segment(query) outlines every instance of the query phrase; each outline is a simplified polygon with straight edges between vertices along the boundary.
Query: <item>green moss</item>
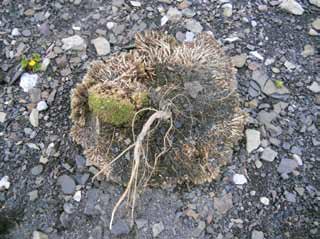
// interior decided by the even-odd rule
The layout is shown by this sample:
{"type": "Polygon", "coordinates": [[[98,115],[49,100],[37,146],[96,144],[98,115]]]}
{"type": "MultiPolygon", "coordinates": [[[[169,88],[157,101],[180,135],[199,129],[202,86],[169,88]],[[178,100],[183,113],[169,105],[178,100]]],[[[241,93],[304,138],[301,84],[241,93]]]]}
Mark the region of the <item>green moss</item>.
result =
{"type": "Polygon", "coordinates": [[[89,108],[93,113],[97,115],[102,122],[111,124],[115,126],[121,126],[130,124],[134,116],[135,112],[135,107],[129,100],[125,99],[119,99],[114,96],[110,96],[97,93],[93,92],[89,92],[88,102],[89,108]]]}

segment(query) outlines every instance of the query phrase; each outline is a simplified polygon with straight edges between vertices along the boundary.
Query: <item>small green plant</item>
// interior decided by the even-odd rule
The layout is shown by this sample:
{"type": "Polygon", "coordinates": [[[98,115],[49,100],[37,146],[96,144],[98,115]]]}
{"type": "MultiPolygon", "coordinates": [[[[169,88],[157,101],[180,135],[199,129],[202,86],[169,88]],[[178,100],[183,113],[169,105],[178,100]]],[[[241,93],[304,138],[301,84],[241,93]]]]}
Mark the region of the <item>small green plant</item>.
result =
{"type": "Polygon", "coordinates": [[[39,71],[41,67],[41,58],[40,54],[36,53],[33,53],[31,58],[29,58],[29,59],[24,56],[22,58],[21,63],[21,67],[25,70],[35,72],[39,71]]]}
{"type": "Polygon", "coordinates": [[[284,86],[284,82],[280,80],[275,80],[275,82],[274,82],[276,87],[278,88],[282,88],[284,86]]]}

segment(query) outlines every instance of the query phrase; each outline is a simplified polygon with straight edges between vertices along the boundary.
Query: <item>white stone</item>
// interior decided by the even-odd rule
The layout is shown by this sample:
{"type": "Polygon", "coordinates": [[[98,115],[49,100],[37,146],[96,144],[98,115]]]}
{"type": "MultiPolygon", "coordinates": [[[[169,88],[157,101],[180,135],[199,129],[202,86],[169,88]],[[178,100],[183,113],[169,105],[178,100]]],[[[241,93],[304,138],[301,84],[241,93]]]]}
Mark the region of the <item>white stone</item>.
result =
{"type": "Polygon", "coordinates": [[[246,149],[249,155],[253,150],[254,150],[258,148],[259,147],[261,142],[260,137],[260,132],[256,130],[252,129],[248,129],[245,131],[246,137],[246,149]]]}
{"type": "Polygon", "coordinates": [[[91,42],[95,47],[96,51],[99,56],[103,56],[109,54],[110,52],[110,44],[106,39],[102,37],[98,37],[98,38],[92,40],[91,42]]]}
{"type": "Polygon", "coordinates": [[[288,61],[284,61],[286,62],[284,64],[286,68],[290,71],[296,68],[296,65],[288,61]]]}
{"type": "Polygon", "coordinates": [[[115,23],[113,22],[107,22],[107,25],[106,25],[109,30],[111,30],[115,25],[115,23]]]}
{"type": "Polygon", "coordinates": [[[222,4],[223,14],[225,17],[231,17],[232,15],[232,4],[228,3],[223,5],[222,4]]]}
{"type": "Polygon", "coordinates": [[[141,2],[137,1],[130,1],[131,5],[135,7],[140,7],[141,6],[141,2]]]}
{"type": "Polygon", "coordinates": [[[190,31],[194,33],[198,33],[202,32],[203,28],[200,23],[200,22],[197,21],[193,19],[190,19],[186,21],[185,28],[190,31]]]}
{"type": "Polygon", "coordinates": [[[320,17],[319,17],[312,22],[312,27],[317,30],[320,30],[320,17]]]}
{"type": "Polygon", "coordinates": [[[240,68],[244,66],[246,62],[247,58],[247,54],[243,53],[243,54],[236,55],[231,58],[232,62],[233,63],[235,67],[240,68]]]}
{"type": "Polygon", "coordinates": [[[267,58],[265,62],[266,67],[267,66],[272,64],[276,61],[275,60],[274,58],[267,58]]]}
{"type": "Polygon", "coordinates": [[[300,156],[296,154],[293,154],[293,159],[296,161],[299,166],[302,166],[303,164],[303,162],[300,156]]]}
{"type": "Polygon", "coordinates": [[[306,57],[311,56],[315,54],[315,49],[312,45],[308,44],[307,43],[304,47],[304,49],[302,53],[302,56],[306,58],[306,57]]]}
{"type": "Polygon", "coordinates": [[[50,59],[48,58],[44,58],[41,65],[41,71],[44,72],[46,71],[50,63],[50,59]]]}
{"type": "Polygon", "coordinates": [[[80,202],[81,200],[81,191],[79,190],[80,191],[76,191],[76,192],[73,197],[73,198],[75,201],[80,202]]]}
{"type": "Polygon", "coordinates": [[[171,22],[178,22],[182,17],[182,12],[177,9],[178,8],[170,7],[166,15],[171,22]]]}
{"type": "Polygon", "coordinates": [[[40,157],[39,162],[42,164],[47,164],[49,160],[48,159],[47,157],[41,156],[40,157]]]}
{"type": "Polygon", "coordinates": [[[18,28],[14,28],[11,33],[12,36],[20,36],[21,34],[18,28]]]}
{"type": "Polygon", "coordinates": [[[320,87],[319,83],[318,83],[314,81],[309,87],[308,85],[308,89],[313,92],[315,93],[319,93],[320,91],[320,87]]]}
{"type": "Polygon", "coordinates": [[[264,239],[264,233],[261,231],[253,230],[251,235],[251,239],[264,239]]]}
{"type": "Polygon", "coordinates": [[[316,36],[320,35],[317,31],[311,28],[308,33],[308,34],[312,36],[316,36]]]}
{"type": "Polygon", "coordinates": [[[252,20],[251,22],[251,26],[254,27],[256,27],[258,23],[256,21],[252,20]]]}
{"type": "Polygon", "coordinates": [[[256,160],[255,163],[256,168],[258,168],[258,169],[262,167],[263,165],[261,161],[260,160],[256,160]]]}
{"type": "Polygon", "coordinates": [[[19,84],[21,88],[22,88],[24,92],[30,92],[28,91],[32,89],[36,86],[38,79],[38,75],[36,74],[23,73],[20,79],[20,84],[19,84]]]}
{"type": "Polygon", "coordinates": [[[235,36],[231,36],[223,40],[226,41],[224,42],[231,43],[237,41],[241,40],[240,39],[239,37],[235,36]]]}
{"type": "Polygon", "coordinates": [[[260,202],[265,205],[268,206],[270,204],[270,200],[266,197],[260,197],[260,202]]]}
{"type": "Polygon", "coordinates": [[[278,153],[269,147],[268,147],[266,148],[265,148],[261,156],[261,159],[265,161],[270,162],[275,161],[273,160],[277,157],[278,153]]]}
{"type": "Polygon", "coordinates": [[[42,232],[38,231],[34,231],[33,234],[33,235],[32,239],[48,239],[48,236],[42,232]]]}
{"type": "Polygon", "coordinates": [[[72,29],[76,31],[80,31],[81,29],[81,27],[77,25],[72,25],[72,29]]]}
{"type": "Polygon", "coordinates": [[[169,19],[166,15],[162,17],[161,20],[161,26],[165,25],[168,21],[169,19]]]}
{"type": "Polygon", "coordinates": [[[2,112],[0,112],[0,123],[4,123],[6,119],[6,113],[2,112]]]}
{"type": "Polygon", "coordinates": [[[1,178],[0,183],[0,191],[4,190],[8,190],[10,187],[9,177],[7,176],[5,176],[1,178]]]}
{"type": "Polygon", "coordinates": [[[44,111],[44,110],[48,109],[48,106],[46,102],[44,101],[40,101],[40,103],[39,101],[37,105],[37,109],[40,113],[40,111],[44,111]]]}
{"type": "Polygon", "coordinates": [[[245,176],[241,174],[234,174],[233,177],[233,182],[237,185],[242,185],[247,183],[247,180],[245,176]]]}
{"type": "Polygon", "coordinates": [[[157,223],[152,226],[152,233],[154,238],[159,236],[162,231],[164,230],[164,226],[162,222],[158,223],[157,223]]]}
{"type": "Polygon", "coordinates": [[[256,194],[256,191],[252,190],[251,192],[250,190],[250,195],[253,196],[257,195],[256,194]]]}
{"type": "Polygon", "coordinates": [[[40,150],[39,146],[35,145],[37,144],[31,143],[27,143],[26,145],[31,149],[40,150]]]}
{"type": "Polygon", "coordinates": [[[195,34],[193,32],[187,31],[185,35],[185,41],[188,42],[192,42],[194,40],[195,34]]]}
{"type": "Polygon", "coordinates": [[[293,0],[283,0],[279,6],[283,9],[292,14],[297,15],[302,15],[304,11],[304,9],[302,7],[297,1],[293,0]]]}
{"type": "Polygon", "coordinates": [[[76,50],[85,50],[87,46],[85,40],[78,35],[75,35],[70,37],[64,38],[62,39],[63,47],[62,45],[63,50],[71,50],[69,49],[76,50]]]}
{"type": "Polygon", "coordinates": [[[261,54],[256,51],[251,51],[250,54],[251,55],[258,59],[262,61],[264,60],[264,58],[261,54]]]}
{"type": "Polygon", "coordinates": [[[29,120],[32,126],[37,127],[39,126],[39,111],[37,109],[33,109],[31,112],[30,117],[29,115],[29,120]]]}
{"type": "Polygon", "coordinates": [[[320,8],[320,0],[309,0],[310,3],[320,8]]]}

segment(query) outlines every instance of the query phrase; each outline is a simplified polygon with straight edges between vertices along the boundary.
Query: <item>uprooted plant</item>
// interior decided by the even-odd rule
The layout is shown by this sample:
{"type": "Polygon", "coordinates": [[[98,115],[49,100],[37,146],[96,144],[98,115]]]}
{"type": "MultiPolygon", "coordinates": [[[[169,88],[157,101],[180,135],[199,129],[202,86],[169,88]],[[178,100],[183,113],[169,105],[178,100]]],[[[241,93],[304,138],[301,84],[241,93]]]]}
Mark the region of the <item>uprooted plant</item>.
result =
{"type": "Polygon", "coordinates": [[[188,181],[195,184],[209,182],[219,177],[220,168],[226,164],[232,155],[232,147],[242,136],[245,115],[240,109],[238,96],[235,90],[235,70],[217,42],[209,34],[201,34],[191,43],[179,44],[173,37],[155,32],[136,34],[136,45],[132,51],[114,54],[107,61],[94,62],[81,83],[77,85],[72,94],[71,117],[73,121],[72,138],[84,148],[84,153],[88,160],[101,170],[97,175],[104,175],[109,180],[123,184],[127,187],[114,207],[111,217],[110,226],[111,228],[115,213],[125,198],[131,207],[132,217],[136,201],[136,196],[140,189],[148,185],[173,184],[188,181]]]}

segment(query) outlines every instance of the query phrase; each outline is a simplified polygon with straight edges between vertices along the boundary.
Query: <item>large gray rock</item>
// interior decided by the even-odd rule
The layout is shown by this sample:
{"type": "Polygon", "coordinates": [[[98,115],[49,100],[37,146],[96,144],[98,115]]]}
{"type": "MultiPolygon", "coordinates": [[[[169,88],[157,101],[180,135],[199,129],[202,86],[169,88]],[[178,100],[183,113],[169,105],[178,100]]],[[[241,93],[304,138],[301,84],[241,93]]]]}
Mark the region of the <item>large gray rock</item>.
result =
{"type": "Polygon", "coordinates": [[[287,201],[290,202],[295,203],[296,201],[296,195],[293,193],[286,191],[284,194],[286,198],[287,201]]]}
{"type": "Polygon", "coordinates": [[[37,127],[39,126],[39,111],[37,109],[33,109],[30,114],[29,119],[30,122],[32,126],[37,127]]]}
{"type": "Polygon", "coordinates": [[[71,49],[72,50],[85,50],[87,46],[85,40],[78,35],[75,35],[70,37],[64,38],[62,40],[63,45],[62,48],[67,51],[71,49]]]}
{"type": "Polygon", "coordinates": [[[214,197],[214,207],[220,214],[224,214],[228,212],[233,206],[232,197],[232,193],[227,193],[220,197],[214,197]]]}
{"type": "Polygon", "coordinates": [[[251,239],[264,239],[264,233],[260,231],[254,230],[253,230],[251,235],[251,239]]]}
{"type": "Polygon", "coordinates": [[[23,73],[20,78],[20,82],[19,85],[23,90],[24,92],[28,92],[36,86],[39,78],[40,77],[36,74],[23,73]]]}
{"type": "Polygon", "coordinates": [[[98,37],[98,38],[92,40],[91,42],[95,47],[96,51],[99,56],[103,56],[109,54],[110,52],[110,44],[106,39],[102,37],[98,37]]]}
{"type": "Polygon", "coordinates": [[[310,3],[320,8],[320,0],[309,0],[310,3]]]}
{"type": "Polygon", "coordinates": [[[173,22],[178,22],[182,17],[182,12],[177,9],[178,8],[170,7],[166,15],[169,18],[167,19],[173,22]]]}
{"type": "Polygon", "coordinates": [[[199,33],[202,32],[203,28],[199,22],[193,19],[189,19],[191,20],[187,20],[186,23],[185,28],[190,31],[195,33],[199,33]]]}
{"type": "Polygon", "coordinates": [[[223,5],[222,6],[223,12],[223,16],[227,17],[231,17],[232,15],[232,11],[233,7],[232,9],[232,4],[228,3],[223,5]]]}
{"type": "Polygon", "coordinates": [[[270,123],[278,117],[278,113],[277,113],[274,111],[272,111],[268,112],[263,110],[259,112],[257,118],[260,123],[264,124],[268,124],[270,123]]]}
{"type": "Polygon", "coordinates": [[[99,204],[101,192],[97,189],[91,189],[87,191],[86,205],[85,203],[84,213],[87,215],[99,215],[101,212],[99,204]]]}
{"type": "Polygon", "coordinates": [[[319,17],[312,22],[312,27],[317,30],[320,30],[320,17],[319,17]]]}
{"type": "Polygon", "coordinates": [[[283,0],[281,4],[280,3],[280,8],[281,8],[292,14],[297,15],[302,15],[304,11],[304,9],[302,7],[297,1],[293,0],[283,0]]]}
{"type": "Polygon", "coordinates": [[[254,71],[253,71],[252,75],[252,79],[259,85],[260,89],[264,89],[263,88],[265,85],[268,79],[268,77],[266,71],[263,69],[259,69],[254,71]]]}
{"type": "Polygon", "coordinates": [[[154,238],[160,235],[160,233],[164,230],[164,226],[162,222],[158,223],[157,223],[152,226],[152,233],[154,238]]]}
{"type": "Polygon", "coordinates": [[[0,123],[4,123],[6,119],[6,113],[4,112],[0,112],[0,123]]]}
{"type": "Polygon", "coordinates": [[[111,233],[116,236],[121,236],[128,235],[130,231],[130,229],[127,223],[123,220],[120,220],[116,222],[112,227],[111,233]]]}
{"type": "Polygon", "coordinates": [[[286,158],[282,158],[280,163],[277,169],[278,173],[282,174],[282,175],[286,176],[290,173],[294,171],[298,166],[298,163],[294,160],[286,158]]]}
{"type": "Polygon", "coordinates": [[[70,176],[66,175],[63,175],[58,178],[58,183],[61,187],[62,190],[64,194],[73,194],[75,190],[76,186],[75,181],[70,176]]]}
{"type": "Polygon", "coordinates": [[[314,81],[309,87],[308,85],[308,89],[313,92],[315,93],[319,93],[320,91],[320,85],[316,82],[314,81]]]}
{"type": "Polygon", "coordinates": [[[45,233],[38,231],[34,231],[32,235],[32,239],[48,239],[48,237],[45,233]]]}
{"type": "Polygon", "coordinates": [[[252,129],[248,129],[245,131],[246,139],[246,149],[249,155],[253,150],[254,150],[258,148],[259,147],[261,142],[260,137],[260,132],[256,130],[252,129]]]}
{"type": "Polygon", "coordinates": [[[278,153],[269,147],[267,148],[265,148],[261,156],[261,159],[265,161],[271,162],[274,161],[275,158],[277,157],[278,153]]]}
{"type": "Polygon", "coordinates": [[[243,54],[233,56],[231,59],[233,64],[238,68],[240,68],[244,66],[246,62],[247,58],[247,54],[243,53],[243,54]]]}
{"type": "Polygon", "coordinates": [[[198,224],[197,228],[192,232],[193,239],[194,238],[199,238],[202,233],[204,230],[206,226],[206,223],[204,221],[200,221],[198,224]]]}
{"type": "Polygon", "coordinates": [[[290,93],[288,89],[284,86],[280,87],[282,88],[277,88],[272,80],[268,80],[264,86],[262,90],[263,92],[264,93],[269,96],[273,94],[288,94],[290,93]]]}

